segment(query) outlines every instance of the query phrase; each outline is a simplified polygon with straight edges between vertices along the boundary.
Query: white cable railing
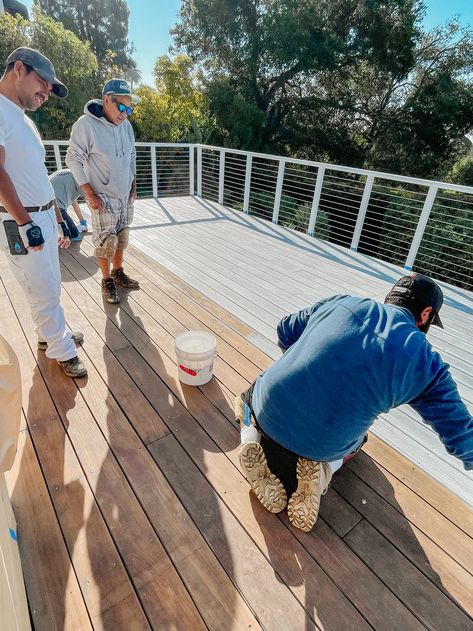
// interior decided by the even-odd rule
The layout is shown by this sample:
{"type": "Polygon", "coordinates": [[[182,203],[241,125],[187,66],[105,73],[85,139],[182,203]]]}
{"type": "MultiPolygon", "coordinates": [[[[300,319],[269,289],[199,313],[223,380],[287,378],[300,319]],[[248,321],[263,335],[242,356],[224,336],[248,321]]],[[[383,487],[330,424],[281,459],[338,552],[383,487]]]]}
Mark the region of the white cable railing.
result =
{"type": "MultiPolygon", "coordinates": [[[[463,186],[355,168],[205,145],[154,143],[137,143],[137,181],[139,197],[155,197],[196,195],[254,216],[402,266],[409,270],[414,269],[468,289],[473,289],[473,187],[463,186]]],[[[46,163],[49,172],[64,167],[64,158],[68,143],[64,141],[45,141],[47,153],[46,163]]]]}
{"type": "MultiPolygon", "coordinates": [[[[148,197],[160,197],[194,195],[194,145],[187,144],[159,143],[148,143],[136,142],[137,187],[138,196],[143,198],[148,197]]],[[[65,157],[69,141],[43,141],[46,149],[46,166],[49,173],[66,167],[65,157]]]]}

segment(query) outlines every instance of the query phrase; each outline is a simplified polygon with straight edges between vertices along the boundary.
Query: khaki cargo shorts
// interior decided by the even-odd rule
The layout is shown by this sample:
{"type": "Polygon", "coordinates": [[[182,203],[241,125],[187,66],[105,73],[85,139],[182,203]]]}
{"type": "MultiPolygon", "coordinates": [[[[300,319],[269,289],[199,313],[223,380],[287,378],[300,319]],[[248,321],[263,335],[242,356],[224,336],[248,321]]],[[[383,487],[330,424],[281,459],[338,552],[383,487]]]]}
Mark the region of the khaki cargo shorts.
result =
{"type": "Polygon", "coordinates": [[[110,259],[113,258],[117,250],[125,250],[128,244],[129,236],[129,227],[133,220],[133,204],[128,203],[128,199],[125,200],[111,197],[105,194],[98,195],[102,200],[105,207],[101,210],[91,210],[92,222],[92,239],[95,249],[95,257],[110,259]]]}

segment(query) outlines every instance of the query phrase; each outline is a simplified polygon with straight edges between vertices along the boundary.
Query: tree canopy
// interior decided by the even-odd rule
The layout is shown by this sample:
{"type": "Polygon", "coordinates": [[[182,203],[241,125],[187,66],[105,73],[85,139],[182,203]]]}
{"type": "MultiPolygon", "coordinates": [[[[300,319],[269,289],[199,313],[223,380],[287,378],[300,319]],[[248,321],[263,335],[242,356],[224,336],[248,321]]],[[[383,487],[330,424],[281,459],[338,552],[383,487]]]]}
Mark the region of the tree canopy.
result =
{"type": "Polygon", "coordinates": [[[470,31],[462,30],[455,22],[429,33],[422,30],[423,3],[417,0],[218,0],[183,0],[179,20],[173,31],[176,49],[184,51],[203,69],[212,111],[222,132],[216,141],[247,149],[263,150],[423,176],[435,175],[454,161],[462,138],[470,129],[473,118],[473,90],[470,73],[473,50],[473,38],[470,31]]]}
{"type": "MultiPolygon", "coordinates": [[[[232,147],[275,153],[425,177],[445,178],[449,172],[459,179],[466,168],[450,170],[455,162],[466,154],[464,137],[471,129],[473,118],[473,84],[472,80],[473,34],[453,21],[428,33],[422,27],[423,5],[421,0],[182,0],[179,22],[174,28],[174,56],[158,57],[154,69],[155,86],[138,88],[143,101],[134,112],[138,140],[207,141],[232,147]]],[[[126,0],[35,0],[31,23],[18,16],[0,15],[0,49],[5,57],[16,45],[36,46],[51,58],[70,89],[70,96],[64,103],[53,99],[33,116],[45,137],[65,138],[87,99],[99,95],[104,80],[121,73],[136,87],[142,78],[135,62],[130,56],[132,48],[128,38],[128,8],[126,0]]]]}
{"type": "Polygon", "coordinates": [[[126,68],[130,63],[133,47],[128,38],[129,9],[126,0],[34,0],[34,6],[38,8],[46,15],[63,24],[65,28],[76,34],[81,40],[90,42],[91,48],[99,59],[111,50],[115,55],[115,63],[120,67],[126,68]]]}
{"type": "MultiPolygon", "coordinates": [[[[54,64],[57,74],[69,88],[68,98],[62,99],[51,97],[47,103],[32,115],[40,130],[43,137],[49,139],[64,139],[69,137],[70,129],[75,120],[82,114],[84,105],[88,99],[100,96],[100,91],[103,84],[115,71],[111,57],[105,57],[99,65],[95,54],[91,51],[89,43],[83,43],[72,32],[65,29],[63,25],[35,11],[31,22],[18,16],[14,17],[6,14],[0,15],[0,58],[3,64],[10,52],[18,46],[30,46],[48,56],[54,64]]],[[[5,67],[0,67],[1,72],[5,67]]]]}
{"type": "Polygon", "coordinates": [[[141,98],[141,102],[136,107],[134,116],[136,124],[137,136],[140,140],[201,142],[207,138],[212,124],[212,120],[209,112],[208,99],[201,90],[199,75],[195,71],[191,58],[183,55],[178,55],[174,58],[164,55],[157,58],[154,67],[155,89],[147,86],[140,87],[137,92],[141,98]]]}

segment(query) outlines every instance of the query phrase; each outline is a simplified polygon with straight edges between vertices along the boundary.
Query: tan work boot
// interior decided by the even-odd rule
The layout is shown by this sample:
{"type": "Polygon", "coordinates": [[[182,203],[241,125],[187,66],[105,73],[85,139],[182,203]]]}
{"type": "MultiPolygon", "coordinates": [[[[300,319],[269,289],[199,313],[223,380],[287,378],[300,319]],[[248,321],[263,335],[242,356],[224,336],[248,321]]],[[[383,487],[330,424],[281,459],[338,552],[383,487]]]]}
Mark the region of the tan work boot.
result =
{"type": "Polygon", "coordinates": [[[263,449],[259,443],[255,442],[248,442],[242,444],[240,448],[240,464],[254,493],[263,506],[269,511],[273,513],[277,513],[281,511],[286,507],[287,501],[287,496],[284,487],[281,482],[269,469],[263,449]]]}
{"type": "MultiPolygon", "coordinates": [[[[72,331],[71,337],[77,347],[83,343],[84,337],[83,333],[78,331],[72,331]]],[[[38,350],[46,351],[48,345],[46,341],[38,341],[38,350]]]]}
{"type": "Polygon", "coordinates": [[[111,270],[111,276],[114,281],[116,286],[120,286],[127,289],[140,289],[139,282],[133,279],[124,272],[123,267],[111,270]]]}
{"type": "Polygon", "coordinates": [[[109,277],[111,278],[106,278],[102,279],[101,284],[101,288],[102,294],[107,303],[116,304],[120,302],[120,297],[118,296],[115,284],[113,278],[109,277]]]}
{"type": "Polygon", "coordinates": [[[57,362],[62,368],[64,372],[68,377],[75,378],[83,377],[87,375],[87,370],[83,363],[78,356],[77,356],[65,361],[56,360],[57,362]]]}
{"type": "Polygon", "coordinates": [[[326,493],[332,477],[331,469],[328,463],[313,461],[303,458],[299,458],[297,465],[297,473],[298,485],[296,490],[292,495],[288,504],[288,517],[293,526],[305,532],[309,532],[315,524],[317,519],[321,496],[326,493]]]}

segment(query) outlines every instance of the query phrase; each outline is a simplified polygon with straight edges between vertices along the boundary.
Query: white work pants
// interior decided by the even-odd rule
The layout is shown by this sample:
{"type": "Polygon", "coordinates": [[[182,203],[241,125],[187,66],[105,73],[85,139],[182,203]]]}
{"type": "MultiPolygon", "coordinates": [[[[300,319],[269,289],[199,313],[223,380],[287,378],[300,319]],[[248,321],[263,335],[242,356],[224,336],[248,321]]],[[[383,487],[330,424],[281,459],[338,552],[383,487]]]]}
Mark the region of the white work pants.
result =
{"type": "MultiPolygon", "coordinates": [[[[27,255],[10,255],[4,228],[0,225],[0,235],[1,243],[15,275],[23,289],[30,305],[31,312],[39,340],[47,342],[48,346],[46,352],[48,358],[64,361],[76,356],[77,352],[60,303],[61,281],[59,263],[57,239],[57,224],[54,207],[46,211],[30,213],[31,219],[41,228],[45,242],[43,250],[34,252],[30,251],[27,255]]],[[[0,221],[12,218],[7,214],[0,213],[0,221]]]]}

